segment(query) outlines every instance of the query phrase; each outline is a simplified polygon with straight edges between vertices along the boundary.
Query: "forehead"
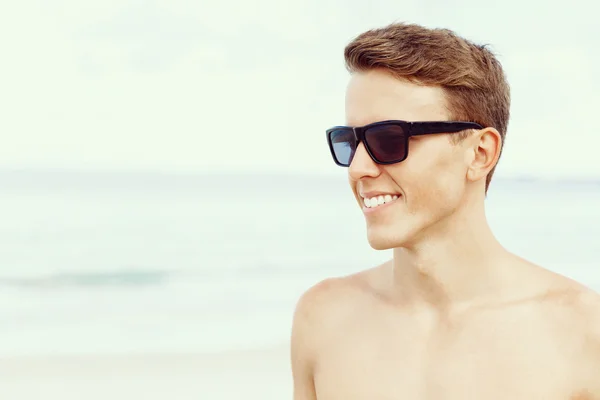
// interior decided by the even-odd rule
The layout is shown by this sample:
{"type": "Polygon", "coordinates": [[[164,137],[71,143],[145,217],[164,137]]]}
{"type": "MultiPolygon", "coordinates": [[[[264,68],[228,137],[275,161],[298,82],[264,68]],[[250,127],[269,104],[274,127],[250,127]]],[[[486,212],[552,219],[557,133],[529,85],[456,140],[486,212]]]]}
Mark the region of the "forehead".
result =
{"type": "Polygon", "coordinates": [[[448,120],[448,113],[444,93],[441,87],[423,86],[398,79],[381,70],[369,70],[371,71],[353,73],[347,87],[346,96],[346,124],[350,126],[361,126],[378,121],[395,119],[411,121],[423,121],[448,120]]]}

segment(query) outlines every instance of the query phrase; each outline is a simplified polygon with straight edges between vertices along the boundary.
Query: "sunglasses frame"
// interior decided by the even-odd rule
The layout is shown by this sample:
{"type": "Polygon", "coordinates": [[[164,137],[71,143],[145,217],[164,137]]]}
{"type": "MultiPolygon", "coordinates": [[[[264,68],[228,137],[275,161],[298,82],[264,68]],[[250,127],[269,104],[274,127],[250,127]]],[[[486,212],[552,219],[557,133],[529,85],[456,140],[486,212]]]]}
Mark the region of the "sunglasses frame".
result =
{"type": "Polygon", "coordinates": [[[326,130],[327,139],[331,154],[336,164],[343,167],[349,167],[352,161],[348,165],[338,162],[332,143],[331,135],[334,131],[341,130],[350,130],[354,133],[355,143],[355,152],[361,142],[363,142],[364,146],[372,160],[377,164],[388,165],[398,163],[403,161],[408,157],[409,149],[409,139],[413,136],[419,136],[432,134],[451,133],[455,133],[469,129],[483,129],[483,126],[473,122],[453,121],[426,121],[412,122],[400,120],[387,120],[373,123],[361,127],[339,126],[332,127],[326,130]],[[365,133],[369,128],[390,125],[400,126],[404,132],[406,153],[403,158],[391,161],[381,161],[376,158],[372,152],[368,143],[365,139],[365,133]]]}

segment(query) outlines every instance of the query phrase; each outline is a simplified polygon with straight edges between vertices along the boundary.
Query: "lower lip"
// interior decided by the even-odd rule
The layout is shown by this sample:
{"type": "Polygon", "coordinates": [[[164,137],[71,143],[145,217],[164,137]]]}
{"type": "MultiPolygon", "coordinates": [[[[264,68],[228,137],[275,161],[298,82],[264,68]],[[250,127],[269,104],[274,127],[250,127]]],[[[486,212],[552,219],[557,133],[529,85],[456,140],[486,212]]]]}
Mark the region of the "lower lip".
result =
{"type": "Polygon", "coordinates": [[[363,205],[363,207],[362,209],[364,213],[368,214],[376,212],[389,206],[396,203],[396,202],[402,198],[402,196],[399,196],[397,199],[386,203],[382,205],[378,205],[377,207],[371,208],[367,207],[363,205]]]}

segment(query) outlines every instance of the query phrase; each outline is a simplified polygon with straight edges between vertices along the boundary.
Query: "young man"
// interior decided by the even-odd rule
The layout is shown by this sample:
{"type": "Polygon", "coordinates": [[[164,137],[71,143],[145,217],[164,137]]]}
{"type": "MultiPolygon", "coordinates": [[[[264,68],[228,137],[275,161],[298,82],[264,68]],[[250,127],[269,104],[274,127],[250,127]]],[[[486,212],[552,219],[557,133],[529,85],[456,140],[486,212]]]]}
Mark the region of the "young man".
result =
{"type": "Polygon", "coordinates": [[[298,302],[292,330],[291,352],[295,400],[332,400],[557,399],[600,399],[600,297],[590,289],[511,254],[496,240],[485,218],[484,198],[500,154],[509,119],[510,91],[500,64],[487,48],[473,44],[448,30],[432,30],[417,25],[396,24],[363,33],[345,48],[345,60],[351,76],[346,95],[346,126],[329,129],[326,134],[335,163],[348,167],[349,183],[366,221],[369,244],[375,249],[393,249],[393,260],[351,276],[326,279],[306,291],[298,302]]]}

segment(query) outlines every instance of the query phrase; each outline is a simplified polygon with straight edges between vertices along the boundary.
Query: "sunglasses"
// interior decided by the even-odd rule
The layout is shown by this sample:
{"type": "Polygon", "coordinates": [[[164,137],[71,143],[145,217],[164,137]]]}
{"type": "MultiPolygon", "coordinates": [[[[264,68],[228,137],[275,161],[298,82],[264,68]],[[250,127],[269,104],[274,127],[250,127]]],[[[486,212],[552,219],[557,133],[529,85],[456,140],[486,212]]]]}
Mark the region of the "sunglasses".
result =
{"type": "Polygon", "coordinates": [[[446,133],[454,133],[470,129],[484,129],[480,124],[469,122],[447,121],[417,122],[411,122],[396,120],[390,120],[374,123],[360,127],[337,126],[326,130],[327,138],[331,153],[336,164],[343,167],[349,167],[360,142],[363,142],[366,149],[373,161],[379,164],[394,164],[405,160],[408,156],[409,138],[413,136],[446,133]]]}

